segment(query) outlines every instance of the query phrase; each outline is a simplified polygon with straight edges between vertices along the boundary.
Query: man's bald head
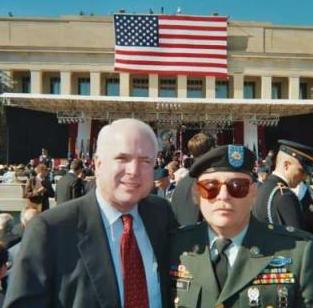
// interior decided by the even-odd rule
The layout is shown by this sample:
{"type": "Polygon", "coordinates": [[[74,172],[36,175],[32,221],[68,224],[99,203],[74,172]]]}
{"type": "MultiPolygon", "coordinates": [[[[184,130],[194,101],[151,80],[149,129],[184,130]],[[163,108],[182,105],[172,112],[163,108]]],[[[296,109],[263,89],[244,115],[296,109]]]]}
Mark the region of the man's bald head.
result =
{"type": "Polygon", "coordinates": [[[147,137],[151,142],[155,151],[155,159],[158,151],[158,142],[155,134],[151,127],[145,123],[139,120],[130,118],[126,118],[124,119],[120,119],[112,122],[112,123],[105,126],[100,130],[97,141],[97,145],[96,154],[98,157],[101,156],[106,148],[113,146],[116,141],[113,137],[118,132],[139,132],[147,137]]]}

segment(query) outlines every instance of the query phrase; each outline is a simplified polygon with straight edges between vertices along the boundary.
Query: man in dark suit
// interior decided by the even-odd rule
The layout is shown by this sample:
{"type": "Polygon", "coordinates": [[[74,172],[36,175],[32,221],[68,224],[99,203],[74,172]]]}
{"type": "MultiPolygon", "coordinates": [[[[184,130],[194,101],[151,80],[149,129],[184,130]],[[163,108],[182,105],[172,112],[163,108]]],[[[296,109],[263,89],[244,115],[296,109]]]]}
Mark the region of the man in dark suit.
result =
{"type": "Polygon", "coordinates": [[[70,201],[63,207],[57,207],[33,219],[24,235],[19,256],[13,266],[8,292],[5,301],[4,307],[38,307],[113,308],[117,307],[140,308],[153,308],[166,307],[168,287],[168,233],[176,224],[168,202],[156,196],[148,196],[152,187],[153,167],[158,147],[157,140],[152,129],[143,122],[132,119],[120,119],[101,129],[98,137],[95,161],[96,189],[83,197],[70,201]]]}
{"type": "Polygon", "coordinates": [[[171,249],[172,302],[175,307],[211,308],[216,307],[313,307],[313,238],[309,233],[293,228],[261,223],[251,215],[251,209],[257,190],[252,171],[254,167],[255,157],[254,153],[244,146],[225,145],[211,150],[192,166],[189,174],[197,179],[195,195],[199,200],[199,206],[205,221],[194,225],[182,227],[173,234],[171,249]]]}
{"type": "Polygon", "coordinates": [[[82,172],[83,168],[83,162],[79,159],[74,159],[71,163],[69,172],[58,180],[56,185],[56,189],[55,198],[58,205],[67,201],[80,197],[85,194],[83,180],[79,177],[82,172]]]}
{"type": "MultiPolygon", "coordinates": [[[[192,189],[196,180],[188,175],[187,175],[179,181],[172,195],[171,201],[174,213],[179,224],[184,225],[193,224],[202,219],[199,209],[192,196],[192,189]]],[[[210,135],[207,135],[203,133],[198,133],[191,138],[188,142],[187,146],[189,151],[192,155],[195,161],[205,153],[209,151],[215,144],[214,138],[210,135]]]]}
{"type": "Polygon", "coordinates": [[[253,214],[259,221],[277,224],[287,225],[306,230],[306,228],[300,202],[297,196],[290,188],[295,188],[307,175],[312,173],[313,155],[313,148],[302,144],[286,140],[279,140],[280,146],[276,161],[276,166],[273,172],[263,184],[259,190],[256,201],[253,207],[253,214]]]}

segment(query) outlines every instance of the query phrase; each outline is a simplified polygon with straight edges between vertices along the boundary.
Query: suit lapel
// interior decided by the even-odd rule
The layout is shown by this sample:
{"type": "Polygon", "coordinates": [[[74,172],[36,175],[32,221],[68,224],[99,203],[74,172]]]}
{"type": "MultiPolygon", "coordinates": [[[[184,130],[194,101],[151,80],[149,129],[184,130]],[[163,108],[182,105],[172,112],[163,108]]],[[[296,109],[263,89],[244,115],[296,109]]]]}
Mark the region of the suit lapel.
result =
{"type": "Polygon", "coordinates": [[[78,248],[87,272],[94,287],[100,307],[121,307],[119,291],[112,258],[108,241],[101,217],[100,210],[95,197],[95,192],[94,190],[86,196],[78,211],[78,228],[80,240],[79,239],[78,248]]]}
{"type": "Polygon", "coordinates": [[[261,249],[268,246],[264,239],[265,239],[264,233],[269,232],[265,227],[252,218],[246,235],[241,247],[240,248],[232,271],[229,272],[228,278],[216,304],[220,304],[224,302],[230,297],[252,281],[261,272],[267,267],[272,258],[272,255],[261,249]]]}

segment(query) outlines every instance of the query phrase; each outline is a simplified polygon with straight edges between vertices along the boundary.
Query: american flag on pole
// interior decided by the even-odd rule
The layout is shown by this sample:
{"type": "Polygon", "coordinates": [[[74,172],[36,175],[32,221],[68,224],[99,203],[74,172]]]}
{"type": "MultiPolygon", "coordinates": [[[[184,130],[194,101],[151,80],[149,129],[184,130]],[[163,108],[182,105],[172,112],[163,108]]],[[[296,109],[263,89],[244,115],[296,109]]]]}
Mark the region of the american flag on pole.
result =
{"type": "Polygon", "coordinates": [[[115,70],[122,72],[169,74],[178,75],[176,74],[206,76],[227,77],[227,17],[217,16],[194,16],[172,15],[135,15],[119,14],[114,16],[115,38],[115,70]]]}

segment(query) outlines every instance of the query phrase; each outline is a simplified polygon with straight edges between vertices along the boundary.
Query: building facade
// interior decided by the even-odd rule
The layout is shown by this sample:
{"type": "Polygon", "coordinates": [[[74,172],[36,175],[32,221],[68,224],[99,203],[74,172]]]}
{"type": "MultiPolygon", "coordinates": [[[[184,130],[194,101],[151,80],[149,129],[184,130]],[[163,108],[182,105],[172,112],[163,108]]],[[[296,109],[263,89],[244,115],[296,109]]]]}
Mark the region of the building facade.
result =
{"type": "MultiPolygon", "coordinates": [[[[113,17],[70,16],[57,18],[0,18],[0,59],[2,112],[9,114],[5,125],[11,134],[2,129],[2,149],[6,149],[2,156],[8,161],[31,159],[41,146],[49,148],[51,143],[55,144],[49,152],[54,156],[65,156],[71,153],[85,152],[91,155],[94,149],[97,132],[103,124],[122,117],[137,117],[149,122],[164,140],[170,133],[182,149],[184,140],[196,130],[205,130],[215,134],[219,143],[244,143],[261,155],[265,155],[267,149],[266,140],[282,123],[289,124],[283,119],[297,116],[304,117],[305,130],[310,130],[311,114],[313,110],[313,27],[278,26],[267,23],[244,22],[230,20],[228,27],[228,66],[229,78],[201,77],[167,75],[116,73],[114,69],[114,42],[113,17]],[[20,143],[15,132],[23,119],[30,119],[30,112],[37,112],[52,125],[48,139],[40,140],[29,149],[21,149],[23,156],[14,156],[14,147],[20,143]],[[51,141],[56,130],[60,142],[51,141]],[[41,112],[48,113],[46,119],[41,112]]],[[[45,130],[38,122],[35,131],[45,130]]],[[[37,121],[34,116],[25,126],[37,121]]],[[[293,136],[288,130],[286,137],[293,136]]],[[[295,124],[290,130],[298,129],[295,124]]],[[[284,137],[284,132],[276,135],[284,137]]],[[[280,132],[286,128],[280,127],[280,132]]]]}

